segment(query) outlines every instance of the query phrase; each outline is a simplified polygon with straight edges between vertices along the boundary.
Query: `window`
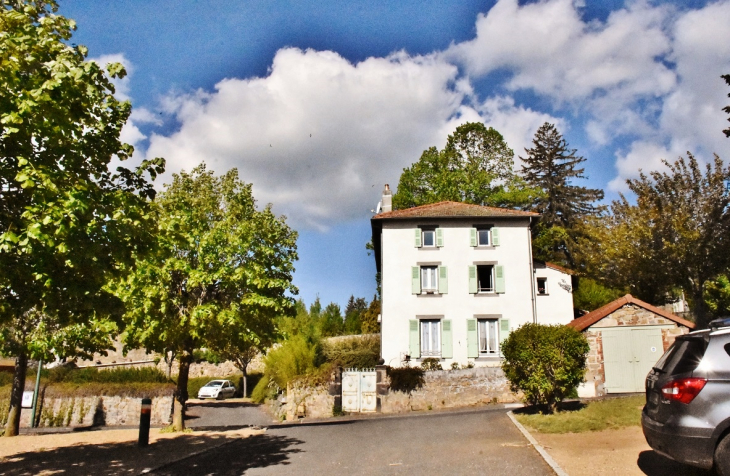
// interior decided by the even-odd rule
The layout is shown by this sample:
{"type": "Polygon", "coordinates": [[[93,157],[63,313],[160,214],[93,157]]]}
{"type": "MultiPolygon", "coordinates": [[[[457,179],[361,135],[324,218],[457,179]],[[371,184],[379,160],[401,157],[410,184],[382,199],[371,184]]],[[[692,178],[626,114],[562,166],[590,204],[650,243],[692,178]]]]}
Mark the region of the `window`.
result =
{"type": "Polygon", "coordinates": [[[422,233],[422,246],[425,247],[434,247],[435,245],[435,230],[423,230],[422,233]]]}
{"type": "Polygon", "coordinates": [[[494,265],[477,265],[477,285],[479,293],[489,293],[494,292],[494,282],[493,275],[494,265]]]}
{"type": "Polygon", "coordinates": [[[441,357],[441,325],[440,320],[420,320],[420,350],[421,357],[441,357]]]}
{"type": "Polygon", "coordinates": [[[499,340],[498,335],[498,323],[497,319],[478,319],[478,338],[479,354],[497,355],[499,351],[498,344],[499,340]]]}
{"type": "Polygon", "coordinates": [[[488,229],[478,229],[477,232],[477,245],[480,246],[489,246],[490,244],[490,230],[488,229]]]}
{"type": "Polygon", "coordinates": [[[538,277],[537,280],[537,294],[540,295],[544,295],[548,294],[547,287],[547,278],[542,278],[538,277]]]}
{"type": "Polygon", "coordinates": [[[421,269],[421,291],[425,293],[429,293],[438,292],[438,266],[422,266],[421,269]]]}
{"type": "Polygon", "coordinates": [[[414,230],[415,236],[414,246],[418,248],[435,248],[444,246],[443,239],[443,234],[441,229],[437,227],[428,227],[424,228],[417,228],[414,230]]]}

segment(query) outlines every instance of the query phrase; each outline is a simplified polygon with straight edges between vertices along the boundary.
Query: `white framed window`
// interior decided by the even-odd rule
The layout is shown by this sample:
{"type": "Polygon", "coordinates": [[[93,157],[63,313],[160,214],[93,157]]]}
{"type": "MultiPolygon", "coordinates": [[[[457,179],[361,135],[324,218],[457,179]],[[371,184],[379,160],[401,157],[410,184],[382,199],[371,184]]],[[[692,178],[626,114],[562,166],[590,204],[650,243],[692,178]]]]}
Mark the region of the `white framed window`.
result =
{"type": "Polygon", "coordinates": [[[422,247],[436,247],[436,231],[433,229],[423,229],[422,232],[422,247]]]}
{"type": "Polygon", "coordinates": [[[497,319],[478,319],[478,345],[480,355],[498,355],[499,351],[499,328],[497,319]]]}
{"type": "Polygon", "coordinates": [[[494,282],[494,265],[476,265],[477,273],[477,293],[492,293],[495,291],[494,282]]]}
{"type": "Polygon", "coordinates": [[[491,245],[491,234],[489,229],[477,229],[477,246],[487,246],[491,245]]]}
{"type": "Polygon", "coordinates": [[[438,292],[438,266],[421,266],[421,292],[426,293],[433,293],[438,292]]]}
{"type": "Polygon", "coordinates": [[[542,277],[538,277],[537,279],[536,277],[537,287],[537,294],[540,295],[547,295],[548,293],[547,282],[547,278],[542,277]]]}
{"type": "Polygon", "coordinates": [[[420,353],[421,357],[441,357],[441,320],[420,320],[420,353]]]}

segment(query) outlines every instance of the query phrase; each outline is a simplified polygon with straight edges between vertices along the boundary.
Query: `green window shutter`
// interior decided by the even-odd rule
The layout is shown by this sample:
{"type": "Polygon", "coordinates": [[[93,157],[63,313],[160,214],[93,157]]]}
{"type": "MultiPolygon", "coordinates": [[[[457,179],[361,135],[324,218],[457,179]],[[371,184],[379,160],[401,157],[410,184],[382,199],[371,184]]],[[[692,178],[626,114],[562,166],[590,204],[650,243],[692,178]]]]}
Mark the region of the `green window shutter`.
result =
{"type": "Polygon", "coordinates": [[[441,294],[448,294],[448,272],[446,266],[439,266],[438,269],[439,276],[438,291],[441,294]]]}
{"type": "Polygon", "coordinates": [[[509,335],[510,331],[510,326],[509,319],[500,319],[500,332],[499,336],[500,348],[500,356],[502,356],[502,343],[506,340],[509,335]]]}
{"type": "Polygon", "coordinates": [[[443,237],[443,231],[440,227],[435,230],[436,234],[436,246],[438,247],[442,247],[444,246],[443,237]]]}
{"type": "Polygon", "coordinates": [[[478,292],[477,279],[477,270],[475,265],[468,266],[469,282],[469,294],[475,294],[478,292]]]}
{"type": "Polygon", "coordinates": [[[422,232],[420,228],[416,228],[414,231],[414,237],[415,239],[414,246],[418,248],[422,247],[422,232]]]}
{"type": "Polygon", "coordinates": [[[493,227],[491,229],[491,242],[492,246],[498,246],[500,245],[499,232],[499,228],[493,227]]]}
{"type": "Polygon", "coordinates": [[[452,332],[451,327],[451,320],[441,320],[442,329],[441,342],[442,343],[441,356],[443,358],[452,358],[453,356],[452,332]]]}
{"type": "Polygon", "coordinates": [[[504,267],[501,265],[495,265],[495,293],[505,293],[505,282],[504,267]]]}
{"type": "Polygon", "coordinates": [[[409,350],[411,359],[420,358],[420,348],[419,325],[419,320],[409,320],[409,333],[410,341],[409,350]]]}
{"type": "Polygon", "coordinates": [[[420,266],[413,266],[412,269],[412,294],[420,294],[421,292],[420,266]]]}
{"type": "Polygon", "coordinates": [[[472,247],[476,247],[477,245],[477,232],[476,228],[471,228],[470,231],[470,246],[472,247]]]}
{"type": "Polygon", "coordinates": [[[467,319],[467,356],[470,358],[477,358],[479,354],[478,349],[477,319],[467,319]]]}

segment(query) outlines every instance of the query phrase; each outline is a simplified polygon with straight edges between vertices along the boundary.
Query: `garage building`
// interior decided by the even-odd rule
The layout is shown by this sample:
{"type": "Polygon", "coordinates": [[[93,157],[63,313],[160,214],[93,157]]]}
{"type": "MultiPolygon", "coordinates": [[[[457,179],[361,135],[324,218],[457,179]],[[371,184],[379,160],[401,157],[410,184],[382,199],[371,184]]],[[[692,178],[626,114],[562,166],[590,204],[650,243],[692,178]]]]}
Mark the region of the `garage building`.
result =
{"type": "Polygon", "coordinates": [[[582,332],[590,343],[585,380],[578,392],[580,397],[594,397],[612,393],[623,393],[644,392],[644,382],[647,374],[651,368],[673,342],[676,336],[688,333],[695,328],[695,324],[669,312],[658,308],[628,294],[567,324],[582,332]]]}

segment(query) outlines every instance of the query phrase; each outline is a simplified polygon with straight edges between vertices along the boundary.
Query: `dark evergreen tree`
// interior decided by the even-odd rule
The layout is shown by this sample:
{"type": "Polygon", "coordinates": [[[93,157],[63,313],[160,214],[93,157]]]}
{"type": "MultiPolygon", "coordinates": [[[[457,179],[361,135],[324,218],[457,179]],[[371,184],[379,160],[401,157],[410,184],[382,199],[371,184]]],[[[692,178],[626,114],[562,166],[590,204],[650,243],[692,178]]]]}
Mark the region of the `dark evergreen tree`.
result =
{"type": "Polygon", "coordinates": [[[545,123],[538,129],[533,140],[533,148],[525,149],[527,156],[521,158],[523,162],[521,173],[523,178],[528,185],[539,188],[543,193],[536,198],[531,209],[542,214],[539,225],[533,229],[535,258],[556,261],[573,268],[576,264],[571,251],[572,242],[584,217],[595,214],[601,210],[595,203],[603,198],[603,191],[579,186],[572,183],[574,179],[585,179],[584,168],[578,166],[587,159],[576,155],[576,149],[570,149],[567,142],[553,124],[545,123]]]}
{"type": "Polygon", "coordinates": [[[367,301],[363,298],[355,298],[351,296],[345,311],[345,332],[348,334],[360,334],[362,331],[362,316],[368,307],[367,301]]]}

